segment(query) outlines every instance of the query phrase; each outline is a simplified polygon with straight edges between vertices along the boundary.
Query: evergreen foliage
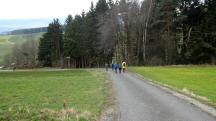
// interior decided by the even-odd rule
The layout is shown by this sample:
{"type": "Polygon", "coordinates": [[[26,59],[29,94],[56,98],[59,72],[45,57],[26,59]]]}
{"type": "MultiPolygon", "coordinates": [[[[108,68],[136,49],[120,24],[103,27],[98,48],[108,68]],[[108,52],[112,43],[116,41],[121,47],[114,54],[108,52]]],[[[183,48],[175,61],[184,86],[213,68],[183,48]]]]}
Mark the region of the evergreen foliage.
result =
{"type": "Polygon", "coordinates": [[[41,61],[43,66],[62,66],[63,50],[63,39],[62,26],[60,24],[58,19],[54,19],[52,23],[49,24],[48,28],[48,32],[44,34],[42,38],[40,40],[39,46],[39,50],[38,57],[39,61],[41,61]]]}
{"type": "Polygon", "coordinates": [[[104,66],[105,63],[111,63],[112,60],[119,62],[126,60],[129,64],[138,65],[160,65],[183,64],[202,64],[206,63],[211,64],[216,64],[216,13],[216,4],[215,0],[206,0],[205,2],[198,0],[146,0],[141,3],[135,0],[131,1],[122,0],[114,2],[113,0],[99,0],[95,6],[92,3],[90,9],[87,13],[83,12],[79,15],[72,17],[70,14],[65,21],[64,30],[64,34],[62,34],[62,28],[57,19],[48,26],[48,31],[41,39],[39,49],[39,59],[43,64],[45,66],[60,66],[64,59],[64,65],[68,67],[97,67],[104,66]]]}

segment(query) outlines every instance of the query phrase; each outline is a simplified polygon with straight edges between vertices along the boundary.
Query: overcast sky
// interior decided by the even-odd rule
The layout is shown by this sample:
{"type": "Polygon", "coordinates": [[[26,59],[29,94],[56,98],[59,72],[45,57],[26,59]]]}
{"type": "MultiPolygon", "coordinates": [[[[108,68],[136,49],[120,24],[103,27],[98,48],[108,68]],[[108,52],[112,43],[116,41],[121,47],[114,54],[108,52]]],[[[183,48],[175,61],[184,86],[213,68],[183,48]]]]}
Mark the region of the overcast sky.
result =
{"type": "Polygon", "coordinates": [[[95,3],[99,0],[2,0],[0,2],[1,5],[0,10],[0,19],[35,19],[54,18],[59,17],[59,18],[67,16],[69,14],[75,15],[76,14],[80,14],[83,10],[87,11],[89,8],[91,4],[91,1],[93,1],[95,5],[95,3]]]}
{"type": "Polygon", "coordinates": [[[1,4],[0,11],[0,33],[6,31],[15,30],[13,29],[30,28],[39,27],[43,26],[47,26],[49,22],[51,22],[53,18],[60,18],[63,24],[64,19],[70,14],[74,16],[74,15],[79,14],[84,10],[84,11],[88,11],[90,7],[92,1],[93,1],[95,5],[98,0],[1,0],[0,3],[1,4]]]}

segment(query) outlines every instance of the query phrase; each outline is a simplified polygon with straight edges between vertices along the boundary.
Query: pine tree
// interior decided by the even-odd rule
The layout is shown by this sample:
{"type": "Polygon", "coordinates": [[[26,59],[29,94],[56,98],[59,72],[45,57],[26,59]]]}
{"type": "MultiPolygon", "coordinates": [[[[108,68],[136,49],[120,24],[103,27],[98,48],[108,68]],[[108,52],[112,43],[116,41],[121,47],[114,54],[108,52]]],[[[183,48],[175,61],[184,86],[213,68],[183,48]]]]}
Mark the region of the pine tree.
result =
{"type": "Polygon", "coordinates": [[[63,37],[62,26],[60,24],[58,19],[54,19],[52,23],[50,24],[49,24],[47,33],[44,34],[40,41],[39,48],[39,57],[38,57],[41,62],[42,62],[44,66],[63,66],[63,37]]]}
{"type": "Polygon", "coordinates": [[[180,3],[180,7],[179,7],[181,12],[180,13],[182,17],[183,15],[182,23],[181,21],[182,26],[183,40],[183,44],[182,53],[179,59],[181,60],[181,63],[186,63],[187,65],[188,61],[190,63],[196,64],[200,62],[201,62],[199,58],[200,54],[202,54],[200,45],[201,45],[203,39],[202,35],[202,31],[201,24],[204,18],[205,13],[204,12],[204,7],[200,2],[199,0],[183,0],[178,3],[180,3]]]}
{"type": "Polygon", "coordinates": [[[196,61],[203,63],[207,63],[216,64],[216,23],[215,25],[216,17],[216,1],[214,0],[209,0],[207,1],[206,2],[207,6],[206,9],[206,15],[204,20],[202,24],[202,28],[203,30],[201,36],[202,34],[203,39],[201,41],[200,39],[199,45],[198,43],[199,48],[196,48],[196,55],[199,55],[196,61]]]}
{"type": "Polygon", "coordinates": [[[42,64],[42,66],[47,67],[51,67],[52,65],[51,50],[51,42],[49,33],[45,33],[40,40],[39,46],[38,59],[42,64]]]}
{"type": "Polygon", "coordinates": [[[147,45],[148,47],[152,47],[145,50],[148,50],[150,55],[147,55],[148,56],[153,59],[153,58],[157,58],[160,63],[163,64],[170,64],[174,63],[175,59],[174,55],[176,55],[175,36],[175,32],[176,26],[175,28],[175,23],[176,17],[175,19],[176,10],[178,2],[177,0],[156,0],[155,3],[153,14],[152,18],[151,16],[150,27],[149,25],[150,30],[148,33],[148,40],[151,40],[151,43],[147,43],[151,45],[147,45]],[[152,46],[155,46],[153,49],[152,46]],[[152,55],[152,54],[156,54],[154,55],[152,55]]]}
{"type": "Polygon", "coordinates": [[[73,19],[71,15],[68,15],[68,16],[65,21],[65,25],[64,36],[64,47],[63,45],[64,55],[66,57],[70,57],[71,59],[73,55],[72,54],[71,50],[73,46],[73,34],[72,25],[73,19]]]}
{"type": "MultiPolygon", "coordinates": [[[[99,34],[98,29],[99,28],[98,24],[98,20],[96,14],[95,8],[92,2],[90,10],[86,16],[87,27],[88,39],[87,43],[91,46],[88,46],[88,48],[90,53],[89,54],[92,58],[96,58],[99,44],[99,36],[98,38],[99,34]]],[[[96,60],[91,60],[94,61],[96,60]]]]}
{"type": "Polygon", "coordinates": [[[106,0],[99,0],[97,4],[96,3],[96,8],[95,9],[96,13],[98,16],[101,15],[105,15],[106,11],[109,9],[108,2],[107,4],[106,0]]]}

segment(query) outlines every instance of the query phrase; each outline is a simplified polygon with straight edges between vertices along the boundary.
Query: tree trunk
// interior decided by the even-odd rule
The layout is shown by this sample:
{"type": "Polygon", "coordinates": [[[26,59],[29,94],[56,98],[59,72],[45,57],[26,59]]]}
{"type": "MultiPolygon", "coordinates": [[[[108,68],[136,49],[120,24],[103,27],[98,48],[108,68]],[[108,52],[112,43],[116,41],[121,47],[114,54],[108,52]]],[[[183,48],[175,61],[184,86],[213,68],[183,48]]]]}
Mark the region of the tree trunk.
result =
{"type": "Polygon", "coordinates": [[[63,54],[61,54],[60,57],[60,64],[61,68],[64,68],[64,61],[63,54]]]}
{"type": "Polygon", "coordinates": [[[82,55],[81,60],[81,68],[84,68],[84,60],[82,55]]]}
{"type": "Polygon", "coordinates": [[[188,33],[187,42],[191,41],[190,40],[191,32],[192,31],[192,27],[191,26],[188,33]]]}
{"type": "Polygon", "coordinates": [[[152,4],[153,0],[150,0],[150,3],[148,11],[147,18],[145,24],[145,28],[143,32],[143,59],[145,63],[146,61],[146,47],[147,37],[148,25],[150,17],[152,6],[152,4]]]}

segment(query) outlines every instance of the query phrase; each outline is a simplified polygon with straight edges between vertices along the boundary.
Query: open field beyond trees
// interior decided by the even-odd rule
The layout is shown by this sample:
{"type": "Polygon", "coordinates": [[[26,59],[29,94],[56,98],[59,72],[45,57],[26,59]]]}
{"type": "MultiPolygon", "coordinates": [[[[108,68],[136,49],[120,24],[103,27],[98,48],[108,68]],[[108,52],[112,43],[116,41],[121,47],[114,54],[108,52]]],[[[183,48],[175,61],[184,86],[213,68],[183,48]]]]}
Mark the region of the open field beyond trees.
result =
{"type": "Polygon", "coordinates": [[[77,121],[78,117],[80,121],[91,120],[95,120],[99,116],[106,98],[107,94],[107,89],[105,83],[105,73],[95,70],[75,70],[61,71],[35,70],[30,71],[22,71],[12,72],[4,71],[0,72],[0,111],[0,120],[8,121],[15,120],[58,120],[77,121]]]}
{"type": "Polygon", "coordinates": [[[141,75],[146,79],[151,80],[157,83],[167,86],[184,93],[189,94],[189,95],[202,100],[213,105],[215,108],[216,104],[216,67],[201,67],[195,66],[189,67],[191,66],[175,67],[171,67],[167,66],[169,67],[132,67],[131,70],[141,75]]]}
{"type": "Polygon", "coordinates": [[[34,40],[39,41],[39,39],[42,35],[44,33],[36,33],[32,34],[28,34],[12,35],[0,35],[0,65],[4,59],[5,56],[11,52],[12,52],[14,45],[21,44],[27,41],[29,41],[34,40]]]}

